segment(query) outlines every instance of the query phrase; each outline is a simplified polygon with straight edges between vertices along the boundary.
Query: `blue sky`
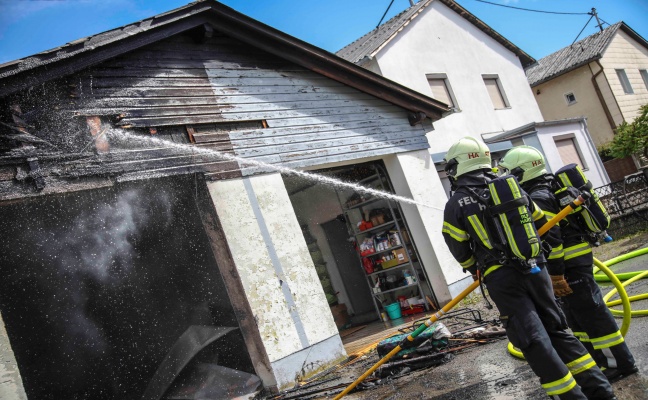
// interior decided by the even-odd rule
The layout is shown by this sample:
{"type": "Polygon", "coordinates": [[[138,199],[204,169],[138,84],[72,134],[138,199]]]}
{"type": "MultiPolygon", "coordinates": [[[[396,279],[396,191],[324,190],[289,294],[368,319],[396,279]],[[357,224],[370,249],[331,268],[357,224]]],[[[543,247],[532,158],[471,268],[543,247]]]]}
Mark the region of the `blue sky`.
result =
{"type": "MultiPolygon", "coordinates": [[[[20,58],[62,45],[73,40],[91,35],[152,16],[186,4],[190,0],[0,0],[0,63],[20,58]]],[[[296,37],[327,50],[334,52],[374,28],[392,0],[222,0],[221,2],[249,16],[296,37]]],[[[476,0],[457,0],[460,4],[530,55],[538,59],[572,43],[590,17],[586,15],[562,15],[526,12],[482,3],[476,0]]],[[[640,35],[648,39],[648,0],[488,0],[495,3],[516,7],[559,12],[588,13],[594,6],[603,20],[611,24],[623,20],[640,35]]],[[[409,0],[394,0],[386,20],[410,6],[409,0]]],[[[579,38],[597,32],[593,19],[579,38]]]]}

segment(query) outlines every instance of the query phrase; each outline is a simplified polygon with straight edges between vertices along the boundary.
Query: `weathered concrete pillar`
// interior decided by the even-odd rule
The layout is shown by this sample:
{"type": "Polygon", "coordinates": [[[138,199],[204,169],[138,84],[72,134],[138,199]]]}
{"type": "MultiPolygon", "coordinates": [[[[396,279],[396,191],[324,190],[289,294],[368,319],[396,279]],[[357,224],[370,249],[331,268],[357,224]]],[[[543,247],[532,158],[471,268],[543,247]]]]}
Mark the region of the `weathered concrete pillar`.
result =
{"type": "Polygon", "coordinates": [[[279,390],[291,388],[299,378],[307,377],[327,368],[347,357],[325,296],[282,179],[279,173],[207,183],[217,213],[250,309],[257,324],[266,358],[270,361],[273,377],[279,390]]]}
{"type": "Polygon", "coordinates": [[[0,399],[7,400],[26,400],[27,398],[13,351],[11,347],[4,323],[0,314],[0,399]]]}
{"type": "Polygon", "coordinates": [[[396,194],[414,199],[431,207],[406,204],[401,204],[402,209],[426,272],[438,301],[444,305],[464,289],[463,281],[467,276],[452,256],[448,249],[442,236],[443,212],[447,198],[434,164],[427,149],[405,153],[401,153],[389,156],[384,159],[385,164],[396,194]]]}

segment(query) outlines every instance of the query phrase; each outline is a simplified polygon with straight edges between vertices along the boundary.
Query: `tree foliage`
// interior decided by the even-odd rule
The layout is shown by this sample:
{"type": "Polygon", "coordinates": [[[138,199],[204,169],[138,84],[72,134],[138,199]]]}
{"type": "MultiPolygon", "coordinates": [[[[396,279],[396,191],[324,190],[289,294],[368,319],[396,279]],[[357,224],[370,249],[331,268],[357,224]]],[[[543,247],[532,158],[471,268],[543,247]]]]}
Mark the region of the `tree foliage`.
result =
{"type": "Polygon", "coordinates": [[[610,145],[609,149],[612,155],[617,158],[623,158],[634,154],[641,153],[648,158],[648,103],[640,107],[640,115],[636,117],[634,121],[629,124],[624,121],[617,129],[617,133],[610,145]]]}

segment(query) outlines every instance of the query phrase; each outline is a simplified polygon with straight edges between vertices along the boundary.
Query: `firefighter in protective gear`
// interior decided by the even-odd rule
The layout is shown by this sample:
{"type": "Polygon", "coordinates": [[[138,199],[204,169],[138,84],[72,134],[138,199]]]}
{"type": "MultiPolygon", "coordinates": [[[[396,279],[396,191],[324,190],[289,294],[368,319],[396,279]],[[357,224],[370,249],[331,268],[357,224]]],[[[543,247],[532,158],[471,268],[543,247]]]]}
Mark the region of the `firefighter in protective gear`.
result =
{"type": "MultiPolygon", "coordinates": [[[[591,248],[579,219],[569,216],[560,223],[562,242],[561,252],[553,252],[549,257],[549,271],[552,277],[560,277],[564,275],[565,279],[555,280],[554,291],[566,315],[569,325],[573,332],[581,341],[589,351],[610,381],[614,381],[637,372],[634,359],[623,337],[613,316],[603,301],[602,295],[593,275],[593,256],[591,248]]],[[[498,165],[516,176],[522,187],[549,217],[559,212],[560,208],[553,191],[556,187],[553,182],[553,175],[547,173],[544,156],[536,148],[528,146],[519,146],[510,150],[498,165]]]]}
{"type": "MultiPolygon", "coordinates": [[[[540,273],[525,273],[515,267],[514,262],[495,251],[489,233],[487,208],[476,196],[487,195],[487,184],[496,177],[492,172],[490,152],[485,144],[471,137],[465,137],[450,147],[446,155],[446,171],[456,189],[446,205],[442,233],[453,256],[466,271],[476,275],[479,268],[490,296],[499,310],[501,319],[511,343],[521,350],[535,374],[540,378],[540,383],[550,397],[557,399],[615,399],[611,386],[586,349],[574,336],[567,332],[567,323],[553,296],[551,281],[544,265],[544,258],[539,259],[540,273]]],[[[546,222],[546,216],[530,201],[529,207],[537,228],[546,222]]]]}

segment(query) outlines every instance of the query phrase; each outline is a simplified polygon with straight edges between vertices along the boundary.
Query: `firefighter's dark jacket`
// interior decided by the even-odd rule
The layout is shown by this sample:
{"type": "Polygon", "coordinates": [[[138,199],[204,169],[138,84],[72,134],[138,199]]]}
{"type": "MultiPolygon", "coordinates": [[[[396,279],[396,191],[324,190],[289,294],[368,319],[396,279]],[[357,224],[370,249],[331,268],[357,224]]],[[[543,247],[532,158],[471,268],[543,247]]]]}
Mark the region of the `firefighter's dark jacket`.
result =
{"type": "MultiPolygon", "coordinates": [[[[563,267],[556,267],[555,261],[548,271],[551,273],[551,268],[556,268],[555,274],[563,274],[564,268],[572,266],[588,266],[593,264],[593,255],[587,232],[580,218],[576,215],[570,214],[560,222],[560,235],[562,239],[562,254],[558,251],[554,251],[550,257],[554,260],[561,258],[565,267],[563,267]]],[[[548,218],[552,217],[554,212],[558,212],[559,208],[552,191],[556,189],[553,175],[548,174],[520,185],[545,212],[548,218]],[[538,200],[540,197],[547,200],[538,200]],[[549,202],[549,198],[555,199],[549,202]]],[[[553,243],[554,249],[559,249],[553,243]]]]}
{"type": "MultiPolygon", "coordinates": [[[[491,224],[486,214],[486,205],[475,197],[486,192],[488,183],[497,176],[485,170],[466,173],[459,177],[455,183],[456,190],[447,203],[444,212],[444,219],[442,233],[452,255],[466,271],[473,272],[477,265],[484,270],[483,275],[486,276],[495,270],[510,262],[491,240],[488,233],[491,224]]],[[[530,201],[529,207],[537,229],[547,221],[543,212],[530,201]]],[[[541,264],[545,260],[540,259],[541,264]]]]}
{"type": "MultiPolygon", "coordinates": [[[[521,186],[529,195],[537,207],[541,209],[549,220],[552,218],[560,211],[560,207],[554,195],[553,188],[553,175],[547,174],[523,183],[521,186]]],[[[563,275],[565,267],[563,258],[564,256],[564,249],[561,228],[563,223],[556,225],[547,232],[542,238],[546,243],[550,245],[550,251],[546,255],[549,275],[563,275]]]]}

